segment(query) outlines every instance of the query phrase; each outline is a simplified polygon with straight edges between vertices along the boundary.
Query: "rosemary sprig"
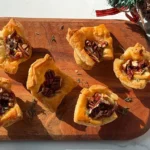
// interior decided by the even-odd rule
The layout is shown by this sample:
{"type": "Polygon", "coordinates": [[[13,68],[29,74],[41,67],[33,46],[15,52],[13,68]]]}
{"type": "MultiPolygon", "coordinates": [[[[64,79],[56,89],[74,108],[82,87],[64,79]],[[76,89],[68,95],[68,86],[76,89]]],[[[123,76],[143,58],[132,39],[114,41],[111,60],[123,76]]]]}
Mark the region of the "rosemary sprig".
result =
{"type": "Polygon", "coordinates": [[[33,119],[36,114],[36,109],[35,108],[37,103],[33,98],[33,100],[30,106],[26,112],[27,117],[31,120],[33,119]]]}
{"type": "Polygon", "coordinates": [[[81,82],[80,78],[78,78],[77,81],[79,84],[81,82]]]}
{"type": "Polygon", "coordinates": [[[125,107],[127,108],[121,107],[123,108],[118,109],[117,112],[122,115],[126,115],[128,112],[129,108],[125,107]]]}
{"type": "Polygon", "coordinates": [[[55,36],[53,35],[52,34],[51,40],[52,42],[56,42],[55,36]]]}
{"type": "Polygon", "coordinates": [[[132,102],[134,100],[130,97],[128,97],[124,99],[126,102],[132,102]]]}

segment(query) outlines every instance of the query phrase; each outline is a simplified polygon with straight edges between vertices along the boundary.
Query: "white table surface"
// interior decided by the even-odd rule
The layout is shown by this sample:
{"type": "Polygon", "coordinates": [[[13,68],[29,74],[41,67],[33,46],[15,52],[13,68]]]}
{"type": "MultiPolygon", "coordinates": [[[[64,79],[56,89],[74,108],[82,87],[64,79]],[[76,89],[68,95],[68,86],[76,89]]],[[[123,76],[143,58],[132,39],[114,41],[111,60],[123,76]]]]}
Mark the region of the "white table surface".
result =
{"type": "MultiPolygon", "coordinates": [[[[95,10],[98,9],[105,9],[111,7],[107,4],[107,0],[0,0],[0,16],[3,17],[14,17],[37,18],[73,18],[100,19],[95,16],[95,10]]],[[[142,136],[132,140],[126,141],[110,141],[84,142],[78,141],[70,142],[46,141],[48,142],[43,141],[33,142],[19,142],[0,142],[0,150],[104,150],[127,150],[125,149],[132,150],[149,150],[150,148],[150,131],[149,131],[143,135],[142,136]]],[[[120,19],[127,20],[127,19],[124,14],[125,13],[121,13],[113,16],[101,17],[103,19],[120,19]]]]}

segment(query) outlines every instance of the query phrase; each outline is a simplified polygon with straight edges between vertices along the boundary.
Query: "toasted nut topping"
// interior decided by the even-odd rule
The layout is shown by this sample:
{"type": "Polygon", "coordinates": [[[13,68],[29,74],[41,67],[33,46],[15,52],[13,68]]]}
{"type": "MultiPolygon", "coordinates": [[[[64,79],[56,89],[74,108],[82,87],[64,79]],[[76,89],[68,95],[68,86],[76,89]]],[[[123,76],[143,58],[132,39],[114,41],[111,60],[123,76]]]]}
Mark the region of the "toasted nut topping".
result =
{"type": "Polygon", "coordinates": [[[100,43],[99,43],[95,41],[85,40],[85,47],[84,48],[90,57],[97,62],[100,62],[100,58],[101,59],[103,54],[102,54],[105,47],[107,47],[108,44],[107,41],[100,41],[100,43]]]}
{"type": "Polygon", "coordinates": [[[104,95],[99,93],[95,93],[92,97],[89,97],[87,98],[88,102],[87,106],[88,110],[89,117],[91,117],[95,119],[97,119],[101,117],[107,117],[111,116],[114,111],[116,110],[117,106],[117,104],[114,105],[112,104],[107,100],[105,99],[109,97],[108,96],[104,96],[104,95]]]}
{"type": "Polygon", "coordinates": [[[23,44],[22,47],[24,49],[25,49],[29,46],[27,44],[23,44]]]}
{"type": "Polygon", "coordinates": [[[22,52],[16,52],[15,57],[20,58],[24,57],[23,56],[22,52]]]}
{"type": "Polygon", "coordinates": [[[14,106],[15,99],[15,95],[12,93],[14,92],[8,91],[2,87],[0,87],[0,115],[4,114],[4,113],[12,107],[14,106]]]}
{"type": "Polygon", "coordinates": [[[61,84],[62,80],[59,76],[55,76],[55,72],[52,70],[50,70],[46,72],[45,75],[45,79],[44,83],[40,86],[39,92],[41,92],[44,96],[49,97],[55,94],[57,90],[59,90],[61,88],[61,84]]]}

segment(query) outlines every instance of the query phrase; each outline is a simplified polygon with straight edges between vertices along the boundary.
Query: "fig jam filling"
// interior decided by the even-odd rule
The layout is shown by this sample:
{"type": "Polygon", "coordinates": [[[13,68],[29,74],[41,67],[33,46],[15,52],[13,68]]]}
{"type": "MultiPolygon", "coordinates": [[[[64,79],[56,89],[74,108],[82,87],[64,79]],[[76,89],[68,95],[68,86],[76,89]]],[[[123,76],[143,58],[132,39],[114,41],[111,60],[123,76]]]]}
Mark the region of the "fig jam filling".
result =
{"type": "Polygon", "coordinates": [[[88,101],[87,105],[89,118],[90,117],[94,119],[98,119],[102,117],[108,117],[112,115],[113,113],[117,108],[117,104],[114,104],[114,105],[110,103],[107,99],[109,98],[105,96],[104,95],[99,93],[95,93],[92,97],[88,97],[88,101]]]}
{"type": "Polygon", "coordinates": [[[103,41],[99,42],[99,43],[95,41],[85,40],[85,47],[84,48],[87,53],[94,61],[99,62],[100,62],[100,61],[103,56],[103,52],[104,48],[106,48],[108,46],[108,42],[107,41],[103,41]]]}
{"type": "Polygon", "coordinates": [[[49,97],[54,95],[61,87],[61,81],[62,81],[61,77],[55,75],[55,72],[52,70],[48,70],[45,74],[45,79],[44,83],[40,86],[39,92],[41,92],[44,96],[49,97]]]}
{"type": "Polygon", "coordinates": [[[127,60],[122,66],[122,70],[126,73],[129,79],[132,80],[134,76],[134,74],[140,74],[141,75],[145,73],[145,71],[148,71],[150,66],[148,61],[146,60],[136,61],[138,60],[131,61],[133,60],[127,60]]]}
{"type": "Polygon", "coordinates": [[[7,36],[5,40],[7,53],[8,55],[9,56],[13,59],[18,59],[22,58],[30,56],[29,55],[29,45],[26,43],[25,42],[22,37],[19,36],[15,30],[13,33],[7,36]]]}
{"type": "Polygon", "coordinates": [[[13,92],[11,90],[10,92],[5,89],[1,87],[0,88],[0,115],[2,115],[7,111],[14,106],[15,100],[15,96],[13,92]]]}

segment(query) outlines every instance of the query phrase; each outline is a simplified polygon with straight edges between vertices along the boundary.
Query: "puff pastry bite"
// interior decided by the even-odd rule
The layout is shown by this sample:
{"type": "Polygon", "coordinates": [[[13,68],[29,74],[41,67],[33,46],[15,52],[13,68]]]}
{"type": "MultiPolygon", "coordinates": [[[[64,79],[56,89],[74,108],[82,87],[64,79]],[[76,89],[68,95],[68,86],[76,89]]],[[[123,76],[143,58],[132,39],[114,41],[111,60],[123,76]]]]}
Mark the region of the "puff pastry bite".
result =
{"type": "Polygon", "coordinates": [[[20,108],[16,101],[16,98],[14,94],[11,90],[11,84],[9,80],[4,78],[1,78],[0,76],[0,126],[2,126],[7,127],[11,125],[17,121],[22,119],[23,118],[21,109],[20,108]]]}
{"type": "Polygon", "coordinates": [[[101,25],[93,27],[83,27],[78,30],[71,30],[69,27],[68,32],[66,38],[74,50],[74,56],[76,63],[86,70],[90,70],[95,64],[100,62],[103,60],[109,60],[113,59],[114,56],[113,55],[112,36],[111,38],[110,33],[103,23],[101,25]]]}
{"type": "Polygon", "coordinates": [[[32,95],[38,100],[40,101],[52,112],[56,111],[57,107],[58,107],[65,95],[67,95],[77,84],[73,79],[65,74],[59,70],[55,64],[55,63],[50,55],[46,54],[44,58],[41,58],[35,61],[30,67],[27,82],[27,89],[29,89],[30,90],[32,95]]]}
{"type": "Polygon", "coordinates": [[[11,19],[6,26],[5,25],[2,31],[0,31],[0,67],[4,69],[4,71],[10,74],[14,74],[17,72],[19,64],[27,60],[31,57],[32,51],[31,45],[30,44],[27,40],[25,36],[23,27],[19,22],[14,20],[15,19],[11,19]]]}
{"type": "Polygon", "coordinates": [[[82,89],[76,104],[74,115],[74,122],[75,122],[82,125],[89,126],[101,126],[105,124],[109,123],[113,121],[117,118],[117,115],[115,111],[116,110],[118,105],[117,104],[118,96],[111,91],[106,87],[101,85],[92,85],[89,89],[85,88],[82,89]]]}
{"type": "Polygon", "coordinates": [[[115,59],[114,64],[113,66],[116,77],[119,78],[119,79],[124,86],[128,88],[141,89],[145,88],[146,85],[149,80],[150,82],[150,52],[146,51],[144,47],[140,44],[138,43],[133,47],[129,47],[120,58],[121,59],[115,59]]]}

